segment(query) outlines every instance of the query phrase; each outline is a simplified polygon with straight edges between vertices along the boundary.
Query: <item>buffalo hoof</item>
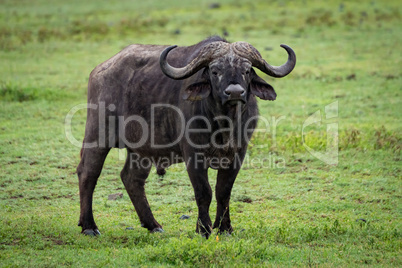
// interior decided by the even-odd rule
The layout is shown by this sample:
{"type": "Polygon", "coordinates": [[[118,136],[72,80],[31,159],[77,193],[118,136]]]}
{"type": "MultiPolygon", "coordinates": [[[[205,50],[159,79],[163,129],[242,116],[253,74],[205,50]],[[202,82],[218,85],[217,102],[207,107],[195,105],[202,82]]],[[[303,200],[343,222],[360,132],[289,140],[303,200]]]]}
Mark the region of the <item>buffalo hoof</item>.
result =
{"type": "Polygon", "coordinates": [[[165,231],[161,228],[157,227],[158,228],[155,228],[149,232],[153,233],[162,233],[165,231]]]}
{"type": "Polygon", "coordinates": [[[82,231],[83,234],[89,236],[93,236],[93,237],[101,235],[101,234],[98,229],[86,229],[82,231]]]}
{"type": "Polygon", "coordinates": [[[209,239],[209,238],[211,234],[206,232],[207,233],[202,233],[201,236],[202,238],[209,239]]]}

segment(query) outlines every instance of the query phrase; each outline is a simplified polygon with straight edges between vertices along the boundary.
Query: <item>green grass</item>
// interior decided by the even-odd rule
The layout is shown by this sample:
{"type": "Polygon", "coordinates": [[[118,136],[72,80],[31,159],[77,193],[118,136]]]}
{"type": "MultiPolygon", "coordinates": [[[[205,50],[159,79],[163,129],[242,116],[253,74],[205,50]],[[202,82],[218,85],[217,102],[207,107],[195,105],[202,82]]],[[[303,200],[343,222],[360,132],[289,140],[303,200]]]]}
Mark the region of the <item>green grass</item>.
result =
{"type": "MultiPolygon", "coordinates": [[[[225,0],[217,10],[209,8],[211,1],[70,1],[12,1],[2,0],[0,7],[0,266],[8,267],[97,266],[241,266],[401,266],[401,196],[401,138],[402,32],[401,7],[398,1],[286,1],[249,1],[225,0]],[[119,173],[124,163],[118,150],[113,150],[107,160],[94,195],[94,214],[103,236],[95,239],[81,235],[77,224],[79,213],[78,183],[75,169],[79,161],[79,149],[67,141],[64,131],[65,115],[76,105],[86,102],[86,86],[89,74],[93,68],[131,43],[191,45],[213,34],[221,34],[226,30],[230,41],[246,41],[254,45],[272,65],[283,64],[286,53],[278,46],[283,42],[295,49],[298,59],[297,66],[290,76],[282,79],[265,78],[274,86],[278,95],[276,102],[259,102],[260,112],[269,122],[269,133],[256,133],[249,148],[248,158],[234,186],[231,202],[232,223],[235,230],[231,236],[213,234],[208,241],[195,234],[197,210],[191,185],[183,165],[172,166],[164,178],[159,178],[153,170],[146,186],[149,201],[156,217],[166,231],[162,234],[150,234],[140,226],[137,216],[119,178],[119,173]],[[339,126],[339,163],[335,166],[326,164],[309,154],[302,143],[302,125],[309,116],[336,100],[339,108],[338,119],[304,129],[306,145],[323,153],[326,148],[326,123],[338,122],[339,126]],[[123,192],[123,198],[113,201],[107,200],[108,194],[123,192]],[[191,216],[187,221],[178,219],[183,214],[191,216]],[[278,124],[274,135],[272,125],[278,124]]],[[[84,137],[85,113],[81,110],[73,118],[72,132],[78,141],[84,137]]],[[[210,171],[210,182],[214,188],[216,172],[210,171]]],[[[214,216],[216,204],[213,200],[210,213],[214,216]]]]}

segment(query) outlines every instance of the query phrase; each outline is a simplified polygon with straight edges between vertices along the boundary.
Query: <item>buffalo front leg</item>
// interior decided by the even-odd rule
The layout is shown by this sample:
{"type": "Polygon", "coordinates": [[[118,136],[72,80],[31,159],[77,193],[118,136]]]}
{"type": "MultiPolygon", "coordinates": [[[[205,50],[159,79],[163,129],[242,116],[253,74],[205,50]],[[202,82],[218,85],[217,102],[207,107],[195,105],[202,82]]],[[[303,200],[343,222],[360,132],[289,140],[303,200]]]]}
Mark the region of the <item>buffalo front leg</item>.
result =
{"type": "MultiPolygon", "coordinates": [[[[221,169],[218,171],[217,178],[216,191],[217,209],[215,221],[213,227],[214,229],[218,227],[219,233],[226,232],[231,233],[233,230],[231,224],[229,206],[232,188],[238,173],[240,169],[241,163],[235,160],[227,169],[221,169]]],[[[243,158],[241,156],[241,161],[243,158]]]]}
{"type": "Polygon", "coordinates": [[[144,163],[148,161],[131,162],[130,151],[127,157],[126,163],[121,173],[121,178],[131,200],[134,206],[141,223],[141,226],[147,229],[152,232],[163,232],[162,226],[156,221],[150,208],[145,192],[145,187],[144,189],[145,182],[149,174],[151,167],[151,163],[145,167],[141,166],[140,163],[144,163]]]}
{"type": "Polygon", "coordinates": [[[209,237],[212,231],[212,223],[209,214],[209,209],[212,198],[212,190],[208,181],[208,177],[207,168],[204,162],[197,160],[197,156],[193,157],[189,157],[186,161],[188,174],[194,189],[195,197],[198,208],[198,217],[196,229],[196,232],[207,238],[209,237]]]}
{"type": "Polygon", "coordinates": [[[231,233],[233,230],[231,224],[229,208],[229,204],[231,192],[238,171],[230,170],[219,170],[217,178],[216,191],[217,209],[215,221],[213,225],[213,229],[218,228],[219,233],[225,232],[231,233]]]}
{"type": "Polygon", "coordinates": [[[93,198],[93,194],[98,178],[100,175],[105,159],[110,149],[101,149],[97,148],[89,149],[83,148],[81,152],[81,160],[77,168],[77,172],[79,180],[80,204],[80,217],[78,225],[82,227],[82,233],[92,236],[100,235],[98,228],[94,220],[92,206],[93,198]]]}

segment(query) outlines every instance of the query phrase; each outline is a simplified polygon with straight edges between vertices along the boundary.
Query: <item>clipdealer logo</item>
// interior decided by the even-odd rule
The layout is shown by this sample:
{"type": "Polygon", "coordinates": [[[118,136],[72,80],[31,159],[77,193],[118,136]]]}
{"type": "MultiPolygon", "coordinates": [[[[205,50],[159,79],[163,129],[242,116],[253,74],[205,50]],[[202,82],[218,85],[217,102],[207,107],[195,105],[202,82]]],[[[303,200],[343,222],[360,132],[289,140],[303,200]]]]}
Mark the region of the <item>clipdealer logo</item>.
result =
{"type": "MultiPolygon", "coordinates": [[[[115,112],[116,106],[111,104],[106,107],[104,101],[98,104],[84,103],[72,107],[65,117],[65,134],[70,143],[77,147],[94,148],[104,148],[108,142],[113,143],[114,139],[118,138],[120,142],[124,143],[122,147],[127,144],[133,148],[139,148],[150,138],[152,148],[167,148],[179,142],[181,138],[186,138],[190,144],[195,148],[204,148],[206,145],[193,144],[189,136],[190,132],[198,131],[203,132],[211,132],[211,137],[216,137],[216,133],[212,133],[211,124],[208,119],[198,115],[191,119],[186,124],[182,111],[177,107],[165,104],[157,104],[152,106],[151,111],[151,122],[148,122],[143,118],[139,116],[131,116],[126,118],[122,116],[117,117],[119,137],[106,137],[106,128],[110,130],[115,128],[114,120],[109,119],[109,124],[106,124],[106,112],[115,112]],[[164,108],[173,109],[181,123],[180,137],[168,144],[157,144],[154,139],[155,123],[154,124],[155,111],[160,108],[164,108]],[[88,109],[98,110],[99,140],[85,143],[76,139],[72,133],[72,123],[74,115],[80,110],[86,110],[88,109]],[[143,135],[139,141],[133,144],[126,140],[125,135],[126,126],[131,122],[136,122],[141,127],[143,135]],[[194,129],[190,128],[191,122],[200,120],[207,124],[207,129],[194,129]]],[[[325,106],[324,111],[318,110],[305,120],[302,127],[302,142],[303,146],[310,154],[328,165],[337,165],[339,152],[338,145],[338,100],[325,106]],[[307,141],[309,126],[326,124],[326,146],[325,151],[318,151],[309,146],[307,141]]],[[[261,116],[250,119],[245,125],[247,126],[242,134],[243,140],[252,144],[250,140],[246,139],[249,123],[253,120],[259,120],[258,126],[253,133],[261,132],[271,134],[271,145],[276,147],[277,143],[276,134],[279,121],[286,120],[286,116],[268,118],[261,116]]],[[[268,158],[260,159],[256,160],[248,158],[248,153],[244,162],[257,161],[255,166],[268,166],[264,163],[270,163],[274,155],[270,153],[268,158]]],[[[120,160],[125,160],[127,156],[126,150],[118,150],[118,155],[120,160]]],[[[229,125],[234,125],[227,116],[222,118],[214,118],[214,120],[228,120],[229,125]]],[[[286,162],[282,156],[280,159],[276,159],[275,162],[280,162],[283,168],[286,162]]],[[[263,144],[253,144],[254,148],[261,148],[269,145],[265,143],[263,144]]],[[[210,146],[217,148],[222,145],[216,144],[213,138],[210,146]]],[[[228,128],[217,132],[232,131],[228,128]]],[[[276,165],[269,164],[271,167],[276,165]]],[[[152,162],[158,161],[154,159],[152,162]]]]}

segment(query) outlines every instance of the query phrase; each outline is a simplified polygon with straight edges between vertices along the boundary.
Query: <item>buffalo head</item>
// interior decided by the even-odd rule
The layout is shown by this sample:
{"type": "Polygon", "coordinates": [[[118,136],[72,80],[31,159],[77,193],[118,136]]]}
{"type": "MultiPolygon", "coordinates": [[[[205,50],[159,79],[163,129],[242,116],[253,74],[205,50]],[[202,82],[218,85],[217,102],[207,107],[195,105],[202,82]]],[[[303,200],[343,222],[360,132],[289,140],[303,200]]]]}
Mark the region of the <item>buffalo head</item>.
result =
{"type": "Polygon", "coordinates": [[[214,99],[218,100],[224,105],[234,105],[240,102],[247,103],[248,97],[252,94],[264,100],[276,100],[276,94],[272,86],[267,83],[255,73],[252,67],[255,67],[268,75],[275,77],[283,77],[289,74],[295,66],[296,58],[294,51],[289,47],[285,45],[280,45],[288,52],[288,59],[286,63],[280,66],[271,66],[263,59],[258,51],[251,44],[244,42],[227,43],[222,41],[219,41],[208,44],[201,48],[192,61],[182,68],[176,68],[171,66],[167,61],[167,56],[170,51],[178,46],[173,46],[167,47],[162,53],[160,57],[160,65],[163,72],[169,77],[178,80],[187,78],[204,68],[201,79],[187,87],[183,96],[184,99],[193,100],[200,100],[205,98],[212,93],[214,99]]]}

